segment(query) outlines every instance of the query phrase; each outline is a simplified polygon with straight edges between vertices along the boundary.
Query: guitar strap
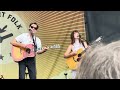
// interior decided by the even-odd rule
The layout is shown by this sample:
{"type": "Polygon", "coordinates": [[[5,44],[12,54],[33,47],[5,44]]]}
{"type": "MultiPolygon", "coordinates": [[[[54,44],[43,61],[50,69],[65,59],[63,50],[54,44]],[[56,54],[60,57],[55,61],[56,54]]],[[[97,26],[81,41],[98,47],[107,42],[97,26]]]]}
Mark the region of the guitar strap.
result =
{"type": "Polygon", "coordinates": [[[33,41],[34,45],[34,49],[35,53],[37,50],[37,46],[35,42],[36,42],[36,36],[34,41],[34,36],[32,36],[33,41]]]}

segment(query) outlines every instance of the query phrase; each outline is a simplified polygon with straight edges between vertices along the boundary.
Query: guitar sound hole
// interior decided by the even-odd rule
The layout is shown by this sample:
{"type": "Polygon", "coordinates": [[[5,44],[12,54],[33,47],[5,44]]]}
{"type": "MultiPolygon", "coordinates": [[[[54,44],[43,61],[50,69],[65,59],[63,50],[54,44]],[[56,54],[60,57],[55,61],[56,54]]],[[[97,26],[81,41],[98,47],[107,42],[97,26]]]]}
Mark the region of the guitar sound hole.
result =
{"type": "Polygon", "coordinates": [[[27,47],[26,51],[29,55],[30,53],[30,49],[28,48],[27,47]]]}
{"type": "Polygon", "coordinates": [[[81,54],[78,54],[78,57],[81,57],[81,54]]]}
{"type": "Polygon", "coordinates": [[[77,58],[78,63],[79,62],[81,58],[79,58],[81,57],[77,58]]]}

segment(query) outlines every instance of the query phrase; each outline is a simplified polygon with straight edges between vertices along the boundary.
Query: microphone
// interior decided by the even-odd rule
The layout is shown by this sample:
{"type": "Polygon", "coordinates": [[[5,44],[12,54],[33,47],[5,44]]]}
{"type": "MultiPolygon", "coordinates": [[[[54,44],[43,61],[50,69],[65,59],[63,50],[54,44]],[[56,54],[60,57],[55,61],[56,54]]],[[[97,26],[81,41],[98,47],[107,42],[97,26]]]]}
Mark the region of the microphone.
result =
{"type": "Polygon", "coordinates": [[[31,31],[31,29],[28,30],[31,31]]]}

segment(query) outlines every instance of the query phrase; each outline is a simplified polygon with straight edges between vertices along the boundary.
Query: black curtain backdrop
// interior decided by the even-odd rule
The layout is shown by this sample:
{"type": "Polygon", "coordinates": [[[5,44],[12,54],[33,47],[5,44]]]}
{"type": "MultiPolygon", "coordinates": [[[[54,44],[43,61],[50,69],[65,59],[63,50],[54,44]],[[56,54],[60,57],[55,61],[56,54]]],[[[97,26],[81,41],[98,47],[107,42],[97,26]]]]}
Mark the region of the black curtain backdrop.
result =
{"type": "Polygon", "coordinates": [[[87,37],[88,42],[92,42],[92,41],[96,40],[96,38],[100,37],[98,36],[103,36],[103,42],[108,43],[109,43],[116,40],[120,40],[120,11],[85,11],[85,25],[86,29],[87,37]]]}

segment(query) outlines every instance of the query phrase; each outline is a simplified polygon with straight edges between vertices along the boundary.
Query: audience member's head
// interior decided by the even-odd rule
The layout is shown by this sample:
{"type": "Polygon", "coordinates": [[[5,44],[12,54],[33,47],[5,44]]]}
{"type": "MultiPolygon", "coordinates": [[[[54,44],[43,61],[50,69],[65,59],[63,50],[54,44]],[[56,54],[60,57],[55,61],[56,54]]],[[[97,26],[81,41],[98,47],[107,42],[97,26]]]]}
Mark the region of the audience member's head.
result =
{"type": "Polygon", "coordinates": [[[85,55],[83,59],[82,58],[82,62],[83,63],[79,64],[77,72],[76,79],[120,79],[120,41],[114,41],[116,42],[112,42],[108,44],[99,43],[95,45],[93,45],[87,50],[85,55]]]}

